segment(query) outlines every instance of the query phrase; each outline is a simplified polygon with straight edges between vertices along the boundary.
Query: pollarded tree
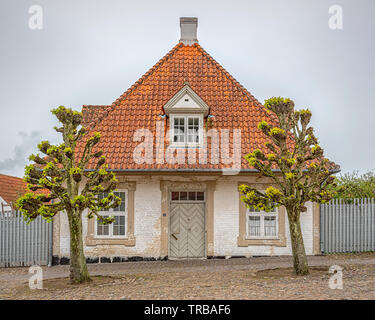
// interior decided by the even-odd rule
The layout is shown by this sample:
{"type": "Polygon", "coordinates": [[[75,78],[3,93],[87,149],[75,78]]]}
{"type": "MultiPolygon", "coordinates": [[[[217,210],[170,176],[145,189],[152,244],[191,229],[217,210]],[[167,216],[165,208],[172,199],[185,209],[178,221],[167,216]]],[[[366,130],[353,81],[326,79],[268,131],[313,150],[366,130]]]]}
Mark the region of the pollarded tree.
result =
{"type": "Polygon", "coordinates": [[[323,150],[319,145],[313,129],[309,124],[312,113],[308,110],[295,110],[293,100],[278,97],[266,100],[264,105],[272,120],[272,124],[263,120],[259,123],[258,127],[268,139],[265,145],[264,152],[258,149],[247,155],[246,159],[250,165],[259,171],[263,176],[267,177],[272,181],[272,185],[262,192],[244,184],[239,187],[242,201],[248,206],[253,206],[262,211],[269,211],[279,206],[285,206],[288,217],[295,272],[299,275],[309,274],[308,266],[300,224],[300,214],[307,210],[305,204],[309,201],[321,203],[327,202],[334,196],[331,186],[335,184],[335,178],[331,174],[338,171],[339,167],[324,157],[323,150]]]}
{"type": "Polygon", "coordinates": [[[113,222],[113,218],[102,218],[98,212],[107,209],[119,206],[122,200],[113,193],[117,185],[117,181],[113,172],[109,172],[101,151],[94,152],[93,147],[100,141],[100,133],[96,132],[89,137],[84,137],[86,130],[81,124],[83,119],[81,113],[61,106],[51,111],[63,126],[53,128],[62,135],[63,142],[59,145],[52,145],[47,141],[43,141],[38,145],[38,149],[45,156],[31,155],[29,159],[35,163],[25,166],[25,175],[24,179],[28,184],[28,188],[32,191],[43,189],[48,190],[47,194],[40,194],[29,192],[17,200],[17,208],[23,213],[25,220],[29,222],[40,216],[49,221],[60,212],[65,211],[68,217],[70,232],[70,280],[74,283],[81,283],[90,280],[83,249],[82,232],[82,215],[84,210],[88,208],[88,219],[96,216],[101,223],[106,224],[113,222]],[[90,161],[96,161],[95,170],[84,170],[90,161]],[[84,143],[83,153],[77,153],[77,143],[84,143]],[[99,200],[98,193],[105,192],[107,196],[99,200]]]}

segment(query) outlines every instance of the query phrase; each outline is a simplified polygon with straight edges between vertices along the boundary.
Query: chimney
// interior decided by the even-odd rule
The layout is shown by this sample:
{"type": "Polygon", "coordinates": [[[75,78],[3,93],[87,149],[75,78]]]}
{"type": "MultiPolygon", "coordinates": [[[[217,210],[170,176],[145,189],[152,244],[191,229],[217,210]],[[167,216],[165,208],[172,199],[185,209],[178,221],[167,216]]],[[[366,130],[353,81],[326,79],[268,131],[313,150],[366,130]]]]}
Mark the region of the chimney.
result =
{"type": "Polygon", "coordinates": [[[180,41],[181,42],[186,45],[191,45],[195,43],[198,43],[197,36],[197,32],[198,18],[194,17],[180,17],[181,38],[180,41]]]}

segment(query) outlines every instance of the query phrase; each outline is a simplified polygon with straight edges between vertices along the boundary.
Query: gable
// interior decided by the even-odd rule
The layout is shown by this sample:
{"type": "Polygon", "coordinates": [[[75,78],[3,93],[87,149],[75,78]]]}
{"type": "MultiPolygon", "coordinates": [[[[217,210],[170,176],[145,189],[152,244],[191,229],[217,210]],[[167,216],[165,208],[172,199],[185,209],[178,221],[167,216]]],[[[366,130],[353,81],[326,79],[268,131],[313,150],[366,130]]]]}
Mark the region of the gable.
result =
{"type": "Polygon", "coordinates": [[[197,95],[191,88],[188,84],[185,84],[183,88],[176,93],[164,106],[163,108],[166,114],[174,113],[192,112],[203,113],[205,117],[209,111],[209,106],[204,102],[202,98],[197,95]]]}
{"type": "MultiPolygon", "coordinates": [[[[133,153],[144,137],[139,140],[135,138],[137,131],[142,128],[148,131],[155,144],[158,124],[163,123],[166,149],[169,141],[166,137],[169,127],[168,109],[179,110],[188,107],[183,103],[186,96],[194,99],[189,110],[199,107],[205,109],[204,128],[209,118],[214,129],[227,129],[232,133],[236,130],[241,130],[241,167],[245,170],[253,170],[244,158],[247,153],[257,148],[264,150],[264,143],[266,139],[263,134],[257,127],[258,123],[262,120],[272,121],[262,105],[221,66],[198,44],[186,45],[179,43],[132,86],[128,90],[97,116],[95,121],[90,124],[89,132],[80,143],[78,152],[82,152],[85,139],[89,137],[91,132],[97,131],[101,132],[101,139],[94,150],[104,150],[110,170],[132,171],[165,170],[203,170],[218,171],[231,166],[223,162],[199,164],[192,164],[187,162],[180,164],[155,161],[155,146],[153,152],[153,161],[146,163],[135,163],[133,153]],[[191,91],[186,88],[187,83],[191,91]]],[[[233,134],[225,144],[225,148],[233,151],[233,134]]],[[[88,168],[94,168],[96,164],[90,163],[88,168]]]]}

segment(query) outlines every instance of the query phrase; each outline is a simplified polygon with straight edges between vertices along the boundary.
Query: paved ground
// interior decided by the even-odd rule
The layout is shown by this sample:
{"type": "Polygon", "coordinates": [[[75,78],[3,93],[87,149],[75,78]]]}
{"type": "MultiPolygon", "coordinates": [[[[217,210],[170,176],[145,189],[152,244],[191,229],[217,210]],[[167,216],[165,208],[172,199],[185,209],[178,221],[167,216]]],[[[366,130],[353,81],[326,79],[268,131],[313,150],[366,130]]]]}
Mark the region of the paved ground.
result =
{"type": "Polygon", "coordinates": [[[375,254],[363,254],[355,255],[345,255],[315,256],[309,257],[309,264],[312,268],[310,276],[298,277],[292,273],[292,257],[271,257],[218,260],[132,262],[108,264],[97,264],[89,265],[89,270],[94,279],[92,283],[78,286],[69,284],[66,278],[69,273],[69,266],[43,267],[44,290],[30,290],[27,285],[29,277],[28,268],[6,268],[0,269],[0,299],[375,299],[375,254]],[[344,290],[333,290],[328,287],[330,275],[327,268],[332,265],[338,265],[344,268],[343,273],[344,290]]]}

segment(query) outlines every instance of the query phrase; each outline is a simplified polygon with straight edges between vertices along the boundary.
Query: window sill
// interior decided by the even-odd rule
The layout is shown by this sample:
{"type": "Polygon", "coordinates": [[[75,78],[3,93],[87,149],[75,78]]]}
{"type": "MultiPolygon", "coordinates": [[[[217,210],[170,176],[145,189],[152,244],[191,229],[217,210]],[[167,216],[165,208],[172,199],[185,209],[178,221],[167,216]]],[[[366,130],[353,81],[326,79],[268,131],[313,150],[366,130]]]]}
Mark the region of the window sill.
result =
{"type": "Polygon", "coordinates": [[[246,237],[245,240],[280,240],[280,238],[278,237],[246,237]]]}
{"type": "Polygon", "coordinates": [[[286,247],[286,239],[285,237],[271,238],[254,238],[240,237],[240,235],[237,239],[237,244],[239,247],[258,246],[269,246],[286,247]]]}
{"type": "Polygon", "coordinates": [[[128,237],[126,236],[110,237],[112,236],[94,236],[93,240],[128,240],[128,237]]]}
{"type": "Polygon", "coordinates": [[[135,246],[135,240],[136,240],[134,236],[129,236],[125,238],[121,237],[115,238],[104,238],[106,237],[101,238],[95,237],[92,235],[86,237],[86,244],[87,246],[106,245],[120,245],[131,246],[135,246]]]}
{"type": "Polygon", "coordinates": [[[183,145],[169,144],[169,147],[179,149],[201,149],[204,147],[201,145],[183,145]]]}

